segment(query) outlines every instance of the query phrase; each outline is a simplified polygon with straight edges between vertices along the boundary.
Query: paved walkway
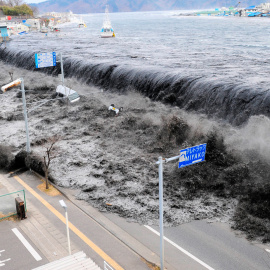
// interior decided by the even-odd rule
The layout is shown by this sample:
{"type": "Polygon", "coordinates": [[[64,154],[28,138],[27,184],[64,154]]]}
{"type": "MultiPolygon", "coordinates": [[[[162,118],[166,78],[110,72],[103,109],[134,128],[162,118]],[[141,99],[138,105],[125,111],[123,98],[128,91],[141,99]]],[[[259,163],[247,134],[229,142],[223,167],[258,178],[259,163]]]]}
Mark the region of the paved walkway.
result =
{"type": "MultiPolygon", "coordinates": [[[[64,257],[69,255],[68,251],[67,236],[52,224],[48,218],[36,207],[34,203],[27,199],[27,211],[26,216],[28,217],[20,222],[16,222],[16,225],[23,230],[26,235],[33,241],[38,248],[50,262],[64,257]]],[[[11,178],[7,178],[0,174],[0,181],[2,185],[6,188],[0,190],[1,194],[10,193],[16,191],[18,188],[23,189],[23,188],[18,186],[16,182],[11,178]]],[[[71,247],[72,253],[77,253],[80,249],[71,241],[71,247]]],[[[15,200],[14,202],[14,208],[15,206],[15,200]]]]}
{"type": "MultiPolygon", "coordinates": [[[[145,270],[149,269],[145,260],[135,251],[137,250],[151,261],[159,261],[158,256],[149,250],[110,221],[95,209],[87,205],[83,201],[80,208],[72,203],[62,194],[55,196],[49,196],[38,189],[37,186],[43,182],[33,173],[28,171],[20,175],[12,177],[8,175],[0,175],[0,195],[2,194],[24,189],[26,191],[27,211],[27,218],[14,224],[33,242],[36,247],[44,256],[48,262],[53,262],[69,255],[68,250],[64,212],[59,203],[59,200],[64,200],[68,206],[69,222],[72,254],[82,251],[96,263],[102,269],[105,261],[115,269],[140,269],[145,270]],[[133,248],[129,248],[123,241],[118,239],[118,235],[121,239],[127,238],[133,248]],[[106,228],[113,228],[114,234],[107,231],[106,228]],[[91,213],[95,218],[90,217],[91,213]]],[[[40,266],[46,263],[39,263],[40,266]]]]}

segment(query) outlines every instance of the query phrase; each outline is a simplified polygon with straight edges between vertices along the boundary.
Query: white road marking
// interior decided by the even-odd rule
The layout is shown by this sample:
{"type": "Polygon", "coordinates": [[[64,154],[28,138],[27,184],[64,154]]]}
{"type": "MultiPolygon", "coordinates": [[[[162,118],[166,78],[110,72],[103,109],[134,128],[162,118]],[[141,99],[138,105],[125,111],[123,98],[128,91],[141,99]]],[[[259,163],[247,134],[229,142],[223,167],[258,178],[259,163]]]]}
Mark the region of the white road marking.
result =
{"type": "Polygon", "coordinates": [[[0,261],[0,263],[3,263],[7,261],[12,260],[10,258],[2,261],[0,261]]]}
{"type": "MultiPolygon", "coordinates": [[[[172,245],[191,258],[196,261],[200,264],[206,268],[210,270],[214,270],[215,269],[211,267],[193,255],[187,251],[176,244],[172,241],[166,237],[164,237],[164,241],[165,240],[172,245]]],[[[145,225],[144,225],[145,227],[157,235],[160,236],[160,233],[155,230],[149,226],[145,225]]]]}
{"type": "MultiPolygon", "coordinates": [[[[8,259],[1,261],[0,262],[0,267],[3,266],[5,266],[5,263],[4,262],[11,260],[9,257],[8,259]]],[[[0,253],[6,251],[4,250],[0,250],[0,253]]],[[[1,253],[0,255],[1,257],[1,253]]]]}
{"type": "Polygon", "coordinates": [[[12,259],[9,259],[11,258],[7,259],[2,261],[0,261],[0,267],[3,266],[5,266],[5,263],[3,262],[6,262],[12,259]]]}
{"type": "Polygon", "coordinates": [[[19,239],[28,250],[34,258],[38,261],[42,260],[42,258],[40,256],[34,249],[30,244],[23,236],[18,230],[19,229],[15,228],[11,230],[14,232],[14,233],[19,239]]]}
{"type": "Polygon", "coordinates": [[[270,253],[270,250],[269,249],[265,249],[266,251],[270,253]]]}

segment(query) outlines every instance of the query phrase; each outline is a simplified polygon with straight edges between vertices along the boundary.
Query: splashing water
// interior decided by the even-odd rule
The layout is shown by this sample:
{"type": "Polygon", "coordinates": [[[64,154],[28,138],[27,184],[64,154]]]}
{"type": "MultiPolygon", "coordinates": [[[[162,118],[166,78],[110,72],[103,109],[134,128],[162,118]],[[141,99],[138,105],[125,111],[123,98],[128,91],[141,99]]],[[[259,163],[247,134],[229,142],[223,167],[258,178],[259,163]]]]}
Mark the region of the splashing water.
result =
{"type": "MultiPolygon", "coordinates": [[[[268,87],[270,80],[268,75],[270,71],[269,48],[270,37],[264,34],[267,26],[267,20],[260,18],[210,18],[186,17],[174,16],[178,12],[147,12],[143,13],[122,13],[112,14],[111,19],[115,27],[117,39],[99,39],[103,14],[86,15],[84,19],[89,28],[78,29],[76,24],[67,24],[62,26],[60,34],[51,33],[47,37],[40,33],[31,33],[27,35],[14,37],[6,49],[0,48],[0,59],[14,65],[36,71],[34,61],[34,53],[51,51],[62,52],[64,56],[64,64],[65,76],[73,76],[86,83],[112,89],[117,89],[122,92],[131,87],[154,100],[158,100],[187,110],[200,112],[223,119],[235,125],[239,125],[247,121],[250,116],[262,114],[269,117],[269,110],[270,100],[268,87]]],[[[46,68],[42,70],[57,75],[60,71],[60,65],[55,68],[46,68]]]]}
{"type": "MultiPolygon", "coordinates": [[[[0,59],[7,63],[33,71],[41,71],[57,76],[60,72],[59,62],[55,68],[35,69],[34,53],[54,51],[63,53],[65,77],[76,77],[76,88],[80,89],[80,94],[89,93],[70,112],[69,118],[63,113],[61,107],[55,104],[47,108],[48,112],[61,118],[61,125],[40,114],[35,120],[37,125],[31,124],[32,132],[36,136],[45,136],[38,131],[44,126],[51,132],[58,132],[61,127],[68,137],[61,146],[69,156],[58,159],[52,169],[55,179],[62,179],[58,184],[80,188],[79,198],[89,201],[103,210],[108,208],[105,203],[109,201],[114,206],[109,209],[130,218],[155,219],[157,215],[157,177],[152,163],[154,157],[167,147],[167,135],[162,133],[160,145],[153,150],[153,140],[163,115],[184,115],[184,120],[188,122],[190,134],[188,143],[193,144],[214,128],[222,134],[220,141],[214,133],[210,136],[208,162],[180,172],[168,167],[170,178],[165,187],[168,196],[171,200],[167,206],[167,222],[171,224],[182,222],[183,213],[189,217],[190,213],[180,205],[178,198],[186,197],[187,210],[198,198],[197,217],[203,218],[212,213],[211,209],[218,209],[224,214],[224,203],[233,204],[229,208],[233,209],[235,203],[234,198],[240,194],[243,198],[239,212],[260,216],[267,211],[249,212],[250,202],[249,194],[258,194],[258,205],[267,208],[266,200],[261,200],[261,194],[268,196],[269,162],[270,142],[268,136],[270,130],[269,109],[269,37],[264,33],[269,21],[260,18],[213,18],[179,17],[167,12],[137,13],[112,14],[111,19],[116,31],[116,39],[99,39],[104,14],[88,15],[83,19],[89,27],[80,29],[71,24],[62,26],[61,34],[51,33],[46,37],[39,33],[31,33],[25,36],[14,37],[5,50],[0,46],[0,59]],[[120,117],[113,121],[106,116],[107,108],[104,104],[108,104],[112,97],[136,116],[120,117]],[[98,102],[83,83],[96,85],[107,90],[98,102]],[[153,103],[134,92],[118,96],[108,91],[127,92],[134,89],[153,100],[173,105],[169,106],[153,103]],[[208,197],[204,198],[200,193],[209,192],[219,195],[219,199],[208,197]],[[215,127],[210,118],[222,119],[215,127]],[[141,156],[140,147],[148,151],[146,156],[141,156]],[[132,158],[127,164],[122,160],[122,156],[132,158]],[[224,125],[224,120],[240,127],[224,125]],[[136,165],[134,170],[126,170],[131,164],[136,165]],[[196,113],[205,113],[209,118],[201,117],[196,113]],[[205,206],[221,203],[207,210],[205,206]],[[88,161],[89,152],[93,153],[92,161],[88,161]],[[76,122],[77,127],[73,131],[70,127],[76,122]],[[233,199],[230,203],[226,200],[228,196],[233,199]],[[127,155],[134,152],[134,158],[127,155]],[[177,107],[186,109],[185,113],[177,107]],[[131,140],[122,142],[127,137],[131,140]],[[68,164],[70,171],[65,171],[68,164]],[[121,141],[121,146],[115,143],[121,141]]],[[[32,89],[51,89],[58,79],[50,77],[38,80],[41,74],[19,70],[15,69],[16,73],[27,73],[26,85],[32,89]]],[[[10,136],[2,136],[6,141],[10,143],[10,136]]],[[[19,132],[15,132],[13,140],[17,139],[19,132]]],[[[36,139],[36,144],[42,141],[42,137],[36,139]]],[[[15,115],[10,121],[16,121],[15,115]]],[[[0,79],[5,77],[0,72],[0,79]]],[[[162,132],[167,129],[160,127],[162,132]]]]}

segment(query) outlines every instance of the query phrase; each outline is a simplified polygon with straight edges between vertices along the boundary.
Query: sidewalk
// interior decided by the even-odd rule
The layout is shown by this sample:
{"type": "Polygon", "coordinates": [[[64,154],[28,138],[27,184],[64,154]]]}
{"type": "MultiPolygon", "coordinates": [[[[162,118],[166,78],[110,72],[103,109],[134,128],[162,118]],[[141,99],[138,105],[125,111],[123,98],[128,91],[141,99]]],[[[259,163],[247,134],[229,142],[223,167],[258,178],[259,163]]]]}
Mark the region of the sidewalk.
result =
{"type": "MultiPolygon", "coordinates": [[[[112,222],[98,211],[83,201],[78,201],[74,199],[74,190],[56,187],[63,193],[58,196],[52,197],[41,192],[37,187],[41,182],[37,175],[28,171],[18,176],[28,185],[58,211],[64,215],[64,212],[59,203],[59,199],[63,199],[68,205],[69,221],[71,244],[71,253],[73,254],[83,250],[99,267],[103,268],[104,260],[97,251],[100,248],[112,258],[123,266],[113,269],[154,269],[152,264],[147,264],[147,260],[152,263],[159,264],[159,257],[119,227],[112,222]],[[84,235],[80,239],[76,236],[84,235]],[[92,242],[88,246],[84,243],[92,242]],[[100,246],[96,247],[95,244],[100,246]]],[[[27,219],[16,223],[19,227],[31,240],[44,255],[49,262],[52,262],[68,256],[68,246],[65,225],[47,209],[31,194],[26,189],[27,212],[27,219]]],[[[10,177],[8,175],[0,175],[0,182],[5,189],[0,189],[0,195],[4,190],[8,192],[13,192],[17,190],[25,189],[14,177],[10,177]]]]}
{"type": "MultiPolygon", "coordinates": [[[[20,222],[16,222],[16,225],[23,230],[24,233],[35,243],[38,248],[50,262],[57,260],[69,255],[68,251],[67,236],[61,232],[51,223],[31,201],[26,198],[27,202],[27,212],[26,214],[27,218],[20,222]]],[[[1,195],[3,191],[7,193],[12,192],[23,189],[22,187],[18,185],[15,181],[8,181],[7,178],[0,175],[0,183],[4,186],[4,190],[1,189],[1,195]]],[[[77,253],[80,249],[71,241],[71,247],[72,253],[77,253]]],[[[13,180],[10,177],[9,180],[13,180]]]]}

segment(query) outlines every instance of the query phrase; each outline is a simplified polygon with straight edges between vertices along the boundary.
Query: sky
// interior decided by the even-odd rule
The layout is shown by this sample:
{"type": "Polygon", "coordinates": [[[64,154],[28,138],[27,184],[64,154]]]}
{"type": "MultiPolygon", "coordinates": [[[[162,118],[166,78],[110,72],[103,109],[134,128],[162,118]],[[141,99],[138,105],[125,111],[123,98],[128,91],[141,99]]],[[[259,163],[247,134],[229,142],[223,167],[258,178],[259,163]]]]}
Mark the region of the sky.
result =
{"type": "Polygon", "coordinates": [[[47,0],[24,0],[25,3],[29,4],[34,3],[38,3],[46,1],[47,0]]]}

